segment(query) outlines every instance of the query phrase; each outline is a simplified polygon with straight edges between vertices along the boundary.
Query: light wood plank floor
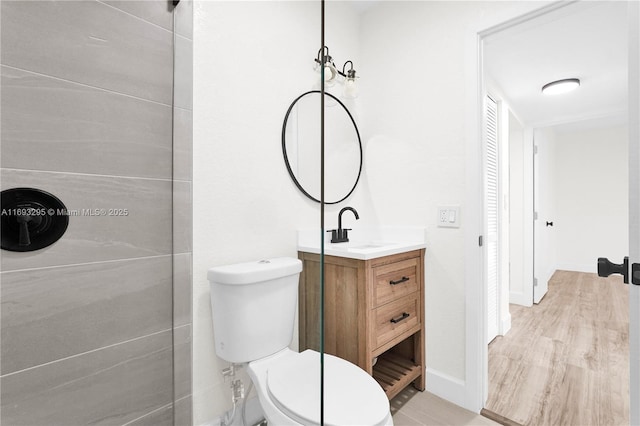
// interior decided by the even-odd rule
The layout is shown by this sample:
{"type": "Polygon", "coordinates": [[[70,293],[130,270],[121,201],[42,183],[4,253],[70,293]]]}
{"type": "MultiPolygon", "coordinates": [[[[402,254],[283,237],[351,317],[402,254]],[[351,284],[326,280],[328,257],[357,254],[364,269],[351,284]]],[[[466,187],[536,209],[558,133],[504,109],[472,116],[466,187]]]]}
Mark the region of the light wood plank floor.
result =
{"type": "Polygon", "coordinates": [[[556,271],[549,283],[549,291],[540,304],[529,308],[511,304],[512,328],[505,336],[499,336],[489,346],[489,396],[486,408],[523,425],[578,425],[583,426],[608,425],[628,425],[629,395],[628,288],[619,277],[599,278],[596,274],[556,271]]]}
{"type": "Polygon", "coordinates": [[[418,425],[441,426],[500,426],[491,420],[469,411],[436,396],[426,391],[422,392],[418,391],[410,385],[390,401],[391,405],[391,410],[395,426],[414,426],[418,425]]]}

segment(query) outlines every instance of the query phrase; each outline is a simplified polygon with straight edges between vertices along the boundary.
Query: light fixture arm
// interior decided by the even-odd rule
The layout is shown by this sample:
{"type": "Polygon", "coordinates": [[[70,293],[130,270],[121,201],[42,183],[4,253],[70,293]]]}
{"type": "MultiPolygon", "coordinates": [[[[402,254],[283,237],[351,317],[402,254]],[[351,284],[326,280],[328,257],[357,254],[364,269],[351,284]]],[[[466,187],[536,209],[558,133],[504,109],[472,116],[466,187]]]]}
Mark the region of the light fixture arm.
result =
{"type": "Polygon", "coordinates": [[[353,99],[358,96],[358,88],[356,82],[356,70],[355,72],[353,61],[348,60],[343,64],[342,71],[338,70],[335,65],[332,58],[329,53],[329,48],[325,45],[319,50],[315,59],[314,60],[317,65],[313,68],[319,69],[321,77],[326,87],[331,87],[337,82],[341,83],[343,86],[344,97],[353,99]]]}
{"type": "MultiPolygon", "coordinates": [[[[329,55],[329,47],[325,46],[319,50],[317,56],[314,60],[317,64],[321,65],[328,64],[333,65],[333,58],[329,55]]],[[[343,64],[342,72],[336,68],[336,72],[343,77],[352,79],[356,78],[356,72],[353,67],[353,63],[350,59],[343,64]],[[348,70],[346,70],[347,64],[350,65],[348,70]]]]}
{"type": "Polygon", "coordinates": [[[333,62],[332,58],[329,53],[329,48],[325,45],[323,48],[319,50],[316,58],[315,61],[316,62],[321,65],[328,64],[332,64],[333,62]]]}
{"type": "Polygon", "coordinates": [[[340,75],[344,76],[342,77],[355,78],[355,71],[353,68],[353,63],[350,59],[344,63],[341,74],[340,75]],[[350,64],[350,69],[345,71],[347,64],[350,64]]]}

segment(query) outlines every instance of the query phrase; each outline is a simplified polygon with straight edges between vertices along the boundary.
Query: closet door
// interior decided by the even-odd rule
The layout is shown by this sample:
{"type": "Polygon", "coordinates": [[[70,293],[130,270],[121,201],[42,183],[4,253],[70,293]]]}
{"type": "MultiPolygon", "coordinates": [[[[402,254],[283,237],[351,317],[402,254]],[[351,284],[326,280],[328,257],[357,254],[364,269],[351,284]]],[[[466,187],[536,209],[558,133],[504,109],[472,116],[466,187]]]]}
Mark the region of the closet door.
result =
{"type": "Polygon", "coordinates": [[[489,96],[485,96],[484,130],[485,156],[484,186],[486,212],[485,233],[486,238],[485,249],[485,282],[488,287],[487,298],[488,331],[487,344],[497,336],[499,328],[499,299],[498,284],[499,280],[498,265],[498,145],[498,120],[497,103],[489,96]]]}

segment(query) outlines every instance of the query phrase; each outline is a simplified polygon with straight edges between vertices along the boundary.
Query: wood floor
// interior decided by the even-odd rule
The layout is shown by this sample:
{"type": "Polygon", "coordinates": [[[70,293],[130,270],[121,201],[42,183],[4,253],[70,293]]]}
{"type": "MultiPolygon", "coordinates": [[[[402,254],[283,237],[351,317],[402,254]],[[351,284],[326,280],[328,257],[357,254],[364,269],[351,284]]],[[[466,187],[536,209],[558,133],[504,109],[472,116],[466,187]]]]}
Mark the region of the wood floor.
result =
{"type": "Polygon", "coordinates": [[[524,425],[574,425],[578,426],[615,425],[629,425],[629,395],[628,287],[619,277],[600,278],[594,274],[557,271],[550,280],[548,292],[539,305],[528,308],[511,304],[512,328],[505,336],[499,336],[489,346],[489,397],[485,408],[524,425]]]}

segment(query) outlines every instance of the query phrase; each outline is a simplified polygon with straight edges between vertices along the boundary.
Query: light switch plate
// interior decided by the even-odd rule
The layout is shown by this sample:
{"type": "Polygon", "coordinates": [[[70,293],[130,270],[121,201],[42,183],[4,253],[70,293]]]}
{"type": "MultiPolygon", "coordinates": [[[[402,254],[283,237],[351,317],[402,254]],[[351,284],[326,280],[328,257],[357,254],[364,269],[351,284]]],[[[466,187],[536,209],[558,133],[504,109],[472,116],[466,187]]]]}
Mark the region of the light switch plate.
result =
{"type": "Polygon", "coordinates": [[[437,211],[437,223],[438,227],[460,228],[460,206],[454,206],[450,205],[448,206],[438,206],[437,211]]]}

